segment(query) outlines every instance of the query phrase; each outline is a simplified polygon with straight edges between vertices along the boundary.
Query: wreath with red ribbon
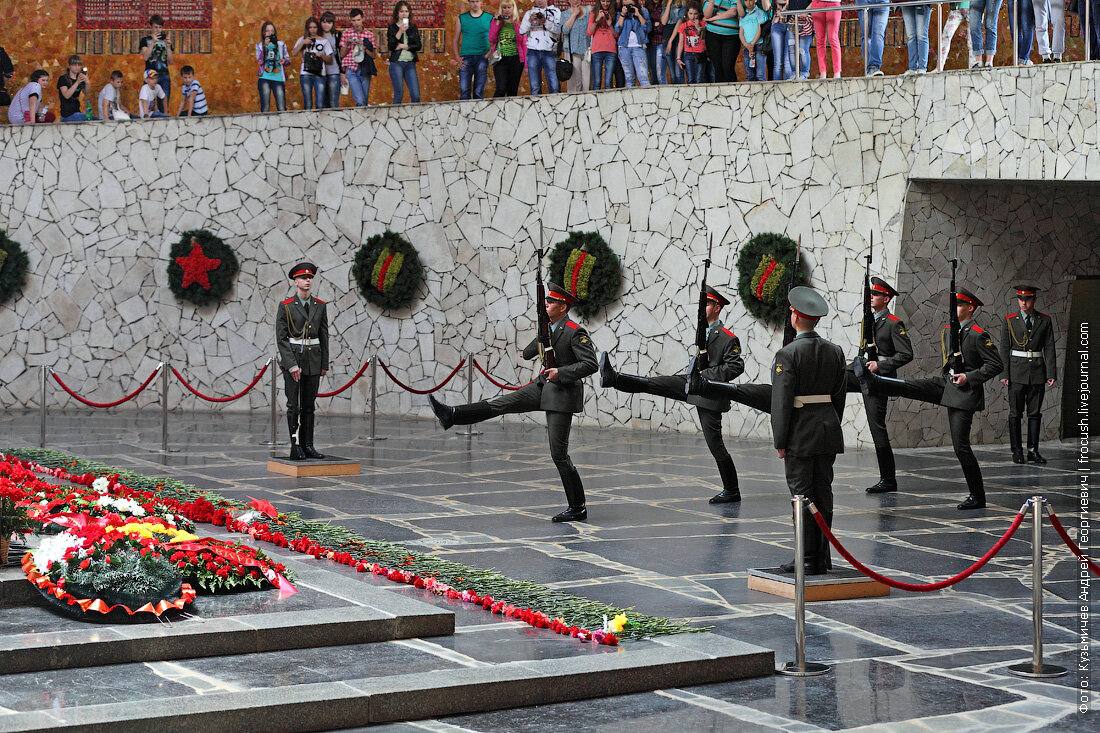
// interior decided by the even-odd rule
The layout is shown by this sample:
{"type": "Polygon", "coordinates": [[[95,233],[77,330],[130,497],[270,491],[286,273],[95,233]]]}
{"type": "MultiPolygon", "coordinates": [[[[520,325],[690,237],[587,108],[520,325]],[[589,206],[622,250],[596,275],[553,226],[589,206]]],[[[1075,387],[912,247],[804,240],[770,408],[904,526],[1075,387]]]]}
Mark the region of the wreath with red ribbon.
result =
{"type": "Polygon", "coordinates": [[[29,268],[29,260],[28,256],[19,243],[8,238],[5,231],[0,230],[0,305],[20,294],[24,288],[29,268]]]}
{"type": "Polygon", "coordinates": [[[416,250],[407,239],[387,229],[383,234],[371,236],[357,251],[351,271],[360,292],[367,301],[385,310],[399,309],[411,305],[420,290],[423,279],[423,269],[416,250]]]}
{"type": "Polygon", "coordinates": [[[796,272],[798,245],[786,235],[775,233],[762,233],[754,236],[743,246],[737,260],[738,290],[743,304],[752,315],[772,325],[782,325],[787,311],[787,294],[791,287],[807,284],[808,280],[800,259],[796,272]]]}
{"type": "Polygon", "coordinates": [[[239,271],[239,263],[233,251],[217,236],[206,230],[193,230],[184,232],[179,242],[172,245],[168,267],[169,287],[177,299],[190,301],[199,307],[220,302],[232,287],[233,281],[239,271]]]}
{"type": "Polygon", "coordinates": [[[590,318],[596,315],[599,310],[615,300],[621,287],[622,275],[618,257],[610,248],[602,236],[595,232],[573,232],[563,241],[556,244],[549,257],[549,279],[562,286],[579,300],[573,309],[581,317],[590,318]]]}

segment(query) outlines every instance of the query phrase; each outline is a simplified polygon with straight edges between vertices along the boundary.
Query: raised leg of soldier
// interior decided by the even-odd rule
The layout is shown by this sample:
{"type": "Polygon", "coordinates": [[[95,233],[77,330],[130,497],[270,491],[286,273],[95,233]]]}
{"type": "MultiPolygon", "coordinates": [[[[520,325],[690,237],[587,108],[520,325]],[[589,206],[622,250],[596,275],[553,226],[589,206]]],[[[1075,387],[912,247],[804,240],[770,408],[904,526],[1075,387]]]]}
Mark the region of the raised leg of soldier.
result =
{"type": "Polygon", "coordinates": [[[687,396],[685,387],[688,378],[684,375],[652,377],[644,380],[647,384],[647,388],[640,391],[650,394],[680,401],[685,401],[687,396]]]}
{"type": "Polygon", "coordinates": [[[724,444],[722,433],[722,413],[697,406],[697,410],[703,435],[709,450],[714,458],[720,474],[723,488],[721,492],[708,501],[713,504],[732,503],[741,501],[737,474],[734,462],[724,444]]]}
{"type": "Polygon", "coordinates": [[[864,404],[867,417],[869,431],[875,444],[876,456],[879,468],[880,480],[874,485],[866,489],[867,494],[884,493],[897,491],[896,472],[895,463],[886,423],[886,417],[889,399],[881,395],[864,395],[864,404]]]}
{"type": "Polygon", "coordinates": [[[433,411],[445,431],[454,425],[464,425],[477,423],[503,414],[528,412],[540,410],[542,384],[532,383],[516,391],[512,391],[488,401],[482,401],[466,405],[449,406],[439,401],[432,395],[428,396],[433,411]]]}
{"type": "Polygon", "coordinates": [[[551,518],[556,522],[580,521],[587,518],[584,490],[580,477],[568,454],[572,414],[563,412],[546,412],[547,428],[551,457],[561,477],[568,502],[568,509],[551,518]]]}
{"type": "Polygon", "coordinates": [[[770,414],[772,386],[768,384],[739,384],[702,380],[693,391],[689,386],[689,394],[694,394],[711,399],[726,399],[749,407],[765,414],[770,414]]]}
{"type": "MultiPolygon", "coordinates": [[[[817,495],[825,479],[818,461],[819,457],[796,457],[788,453],[784,460],[785,473],[788,486],[792,496],[801,494],[821,509],[824,497],[817,495]]],[[[827,562],[821,552],[823,536],[807,507],[803,515],[803,537],[805,573],[813,575],[822,574],[827,571],[827,562]]],[[[780,567],[786,572],[793,572],[795,566],[793,561],[780,567]]],[[[830,496],[828,505],[831,512],[832,503],[830,496]]],[[[831,470],[827,475],[831,486],[831,470]]]]}
{"type": "Polygon", "coordinates": [[[980,509],[986,506],[984,483],[980,467],[971,447],[970,438],[974,412],[955,408],[948,408],[948,419],[953,448],[962,468],[969,492],[968,496],[957,508],[961,510],[980,509]]]}

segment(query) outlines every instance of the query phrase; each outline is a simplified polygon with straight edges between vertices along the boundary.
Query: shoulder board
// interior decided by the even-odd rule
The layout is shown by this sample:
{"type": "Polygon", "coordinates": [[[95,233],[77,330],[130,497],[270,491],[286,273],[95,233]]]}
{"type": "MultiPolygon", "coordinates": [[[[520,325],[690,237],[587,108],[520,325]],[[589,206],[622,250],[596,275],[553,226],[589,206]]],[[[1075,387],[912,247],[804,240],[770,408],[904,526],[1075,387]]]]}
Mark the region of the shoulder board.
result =
{"type": "Polygon", "coordinates": [[[972,325],[971,328],[972,331],[980,334],[984,332],[984,328],[983,330],[980,326],[974,325],[972,325]]]}
{"type": "Polygon", "coordinates": [[[1014,318],[1018,316],[1018,312],[1015,312],[1004,317],[1008,320],[1014,318]]]}
{"type": "Polygon", "coordinates": [[[1037,313],[1038,315],[1049,320],[1052,317],[1044,313],[1038,312],[1037,313]]]}
{"type": "Polygon", "coordinates": [[[318,298],[314,298],[314,301],[317,303],[322,304],[326,304],[326,301],[322,300],[318,298]]]}
{"type": "Polygon", "coordinates": [[[727,335],[732,338],[737,338],[735,334],[731,331],[728,329],[724,327],[720,330],[727,335]]]}
{"type": "Polygon", "coordinates": [[[888,314],[887,318],[891,321],[896,322],[900,322],[900,318],[893,314],[888,314]]]}
{"type": "Polygon", "coordinates": [[[576,330],[580,328],[579,324],[576,323],[570,320],[567,320],[566,325],[567,327],[571,329],[576,330]]]}
{"type": "Polygon", "coordinates": [[[281,304],[285,305],[290,304],[294,301],[294,297],[291,297],[281,302],[281,304]]]}

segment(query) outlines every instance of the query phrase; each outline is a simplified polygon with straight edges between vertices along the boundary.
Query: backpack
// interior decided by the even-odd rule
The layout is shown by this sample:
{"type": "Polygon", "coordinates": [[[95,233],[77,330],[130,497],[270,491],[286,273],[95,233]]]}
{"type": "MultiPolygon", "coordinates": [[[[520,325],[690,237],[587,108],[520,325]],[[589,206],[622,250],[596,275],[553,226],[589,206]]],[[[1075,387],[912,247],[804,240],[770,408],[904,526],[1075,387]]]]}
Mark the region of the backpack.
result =
{"type": "MultiPolygon", "coordinates": [[[[309,50],[305,50],[303,56],[303,72],[318,76],[324,76],[324,62],[321,56],[309,50]]],[[[312,42],[310,42],[310,48],[312,48],[312,42]]]]}

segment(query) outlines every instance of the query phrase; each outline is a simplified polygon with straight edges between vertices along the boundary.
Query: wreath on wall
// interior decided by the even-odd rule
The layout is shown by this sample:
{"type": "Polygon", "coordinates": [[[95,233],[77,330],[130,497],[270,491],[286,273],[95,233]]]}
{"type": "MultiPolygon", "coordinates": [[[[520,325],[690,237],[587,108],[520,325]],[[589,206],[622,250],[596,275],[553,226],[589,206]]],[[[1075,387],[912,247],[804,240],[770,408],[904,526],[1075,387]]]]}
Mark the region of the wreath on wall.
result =
{"type": "Polygon", "coordinates": [[[761,233],[752,237],[742,249],[737,259],[738,291],[745,308],[755,317],[773,325],[783,324],[787,310],[787,294],[792,286],[806,285],[808,281],[801,259],[796,270],[795,265],[798,253],[798,244],[785,235],[776,233],[761,233]]]}
{"type": "Polygon", "coordinates": [[[591,318],[601,309],[615,300],[621,286],[622,276],[619,259],[597,232],[573,232],[563,241],[556,244],[549,256],[549,279],[561,285],[579,300],[573,308],[580,317],[591,318]]]}
{"type": "Polygon", "coordinates": [[[29,270],[29,260],[27,254],[17,242],[8,238],[5,231],[0,230],[0,305],[20,295],[26,283],[27,274],[29,270]]]}
{"type": "Polygon", "coordinates": [[[240,268],[235,254],[219,237],[204,229],[185,231],[179,242],[173,244],[170,252],[168,268],[169,287],[177,300],[187,300],[200,307],[221,301],[231,288],[240,268]]]}
{"type": "Polygon", "coordinates": [[[370,303],[387,310],[405,308],[413,302],[423,281],[423,269],[416,249],[411,243],[399,234],[386,230],[383,234],[371,236],[357,251],[352,269],[352,275],[363,297],[370,303]]]}

